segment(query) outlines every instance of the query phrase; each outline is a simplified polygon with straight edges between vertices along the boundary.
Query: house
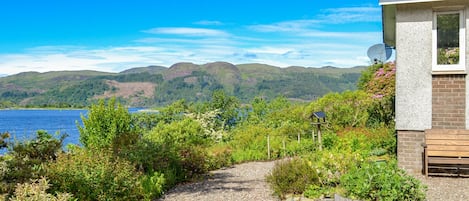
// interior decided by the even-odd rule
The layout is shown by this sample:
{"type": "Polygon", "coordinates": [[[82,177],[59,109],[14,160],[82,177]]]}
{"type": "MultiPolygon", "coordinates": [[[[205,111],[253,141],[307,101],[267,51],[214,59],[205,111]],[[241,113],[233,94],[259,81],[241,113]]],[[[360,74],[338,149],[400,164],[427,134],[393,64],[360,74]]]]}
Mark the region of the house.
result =
{"type": "Polygon", "coordinates": [[[425,129],[458,129],[465,130],[469,129],[469,90],[468,83],[469,59],[466,51],[468,47],[469,33],[466,28],[469,23],[469,0],[379,0],[383,13],[383,38],[385,43],[395,48],[396,52],[396,125],[398,145],[398,165],[412,174],[419,174],[422,170],[422,155],[423,149],[422,144],[425,140],[425,129]]]}

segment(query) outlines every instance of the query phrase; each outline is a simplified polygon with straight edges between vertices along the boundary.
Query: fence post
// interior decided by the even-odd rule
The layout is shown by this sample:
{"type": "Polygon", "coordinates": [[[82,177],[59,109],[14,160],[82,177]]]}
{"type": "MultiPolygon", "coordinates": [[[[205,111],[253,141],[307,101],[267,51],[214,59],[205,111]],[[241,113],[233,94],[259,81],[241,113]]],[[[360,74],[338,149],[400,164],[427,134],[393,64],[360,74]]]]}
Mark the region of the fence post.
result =
{"type": "Polygon", "coordinates": [[[268,135],[267,138],[268,153],[268,158],[270,161],[271,156],[270,149],[270,135],[268,135]]]}
{"type": "Polygon", "coordinates": [[[283,155],[285,158],[286,154],[286,145],[285,140],[284,138],[282,143],[283,145],[283,155]]]}
{"type": "Polygon", "coordinates": [[[323,151],[322,150],[322,141],[321,130],[321,126],[322,125],[318,124],[318,136],[319,146],[319,150],[323,151]]]}

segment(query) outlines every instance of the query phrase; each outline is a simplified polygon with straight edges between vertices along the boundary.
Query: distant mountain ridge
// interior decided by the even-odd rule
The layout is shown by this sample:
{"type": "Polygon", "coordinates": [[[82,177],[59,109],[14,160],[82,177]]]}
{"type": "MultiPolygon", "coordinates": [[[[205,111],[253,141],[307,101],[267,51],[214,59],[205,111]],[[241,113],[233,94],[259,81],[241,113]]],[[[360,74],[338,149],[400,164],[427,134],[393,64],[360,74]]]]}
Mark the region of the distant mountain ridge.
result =
{"type": "Polygon", "coordinates": [[[226,62],[214,62],[201,65],[190,63],[176,63],[169,67],[154,66],[130,68],[119,73],[114,73],[94,71],[58,71],[42,73],[34,72],[25,72],[0,78],[0,107],[7,103],[22,106],[36,106],[79,107],[86,106],[100,98],[118,97],[123,103],[129,106],[152,106],[168,104],[179,99],[185,99],[189,101],[201,101],[208,100],[214,90],[225,90],[228,94],[237,96],[241,100],[246,102],[257,96],[261,96],[267,99],[274,98],[281,95],[291,99],[309,101],[330,92],[338,92],[346,90],[354,90],[361,72],[366,67],[340,68],[330,67],[316,68],[295,66],[284,68],[258,63],[234,65],[226,62]]]}

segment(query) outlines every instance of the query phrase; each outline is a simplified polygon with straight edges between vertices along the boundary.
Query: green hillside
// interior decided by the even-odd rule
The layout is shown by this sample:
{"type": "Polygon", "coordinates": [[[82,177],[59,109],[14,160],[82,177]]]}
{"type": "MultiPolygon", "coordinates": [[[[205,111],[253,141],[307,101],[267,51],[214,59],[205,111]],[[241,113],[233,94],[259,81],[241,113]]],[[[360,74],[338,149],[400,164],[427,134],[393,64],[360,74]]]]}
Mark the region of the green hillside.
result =
{"type": "Polygon", "coordinates": [[[258,95],[266,99],[271,99],[281,95],[294,100],[309,101],[330,92],[337,92],[356,89],[356,84],[363,67],[347,68],[338,68],[330,67],[316,68],[294,67],[283,68],[262,64],[247,64],[235,65],[225,62],[215,62],[202,65],[198,65],[191,63],[177,63],[168,68],[159,66],[154,66],[133,68],[117,73],[112,73],[92,71],[62,71],[41,73],[35,72],[26,72],[0,78],[0,108],[13,105],[22,107],[33,106],[45,107],[49,106],[58,107],[81,107],[86,106],[100,98],[118,97],[122,102],[129,106],[158,106],[168,104],[176,100],[183,99],[190,101],[206,101],[211,97],[211,93],[215,90],[223,89],[229,94],[236,96],[245,103],[258,95]]]}

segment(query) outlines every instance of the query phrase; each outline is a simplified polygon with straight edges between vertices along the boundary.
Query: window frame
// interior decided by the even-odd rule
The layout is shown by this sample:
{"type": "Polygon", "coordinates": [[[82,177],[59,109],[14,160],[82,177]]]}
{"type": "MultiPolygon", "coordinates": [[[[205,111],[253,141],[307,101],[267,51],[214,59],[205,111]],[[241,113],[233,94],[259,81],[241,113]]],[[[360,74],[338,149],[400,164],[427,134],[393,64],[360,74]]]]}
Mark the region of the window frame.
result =
{"type": "Polygon", "coordinates": [[[432,71],[435,73],[456,73],[454,74],[462,73],[466,73],[466,25],[465,20],[464,9],[459,9],[457,10],[441,11],[437,11],[433,12],[433,16],[432,39],[432,71]],[[455,13],[459,14],[459,64],[437,64],[438,57],[437,38],[438,37],[437,30],[437,16],[441,14],[455,14],[455,13]]]}

